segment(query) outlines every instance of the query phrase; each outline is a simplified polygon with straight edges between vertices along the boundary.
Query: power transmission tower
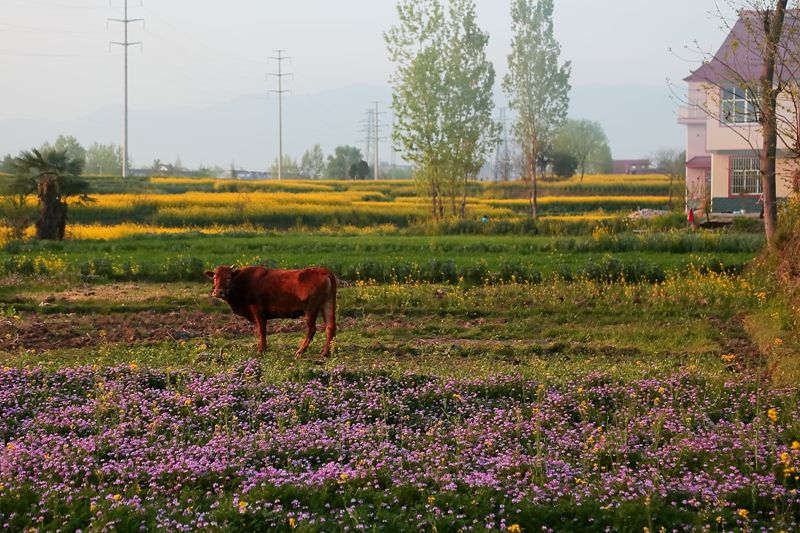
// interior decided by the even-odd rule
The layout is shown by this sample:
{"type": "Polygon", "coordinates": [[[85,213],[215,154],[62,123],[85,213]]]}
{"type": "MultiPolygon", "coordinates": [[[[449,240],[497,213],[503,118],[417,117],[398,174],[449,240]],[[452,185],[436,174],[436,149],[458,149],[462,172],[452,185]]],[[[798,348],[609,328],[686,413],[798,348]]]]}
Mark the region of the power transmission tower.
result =
{"type": "Polygon", "coordinates": [[[496,156],[494,172],[494,181],[499,181],[502,177],[502,181],[508,181],[511,172],[510,165],[509,143],[508,130],[508,124],[509,120],[506,114],[507,109],[503,106],[500,110],[499,122],[501,126],[503,139],[498,139],[496,150],[496,156]]]}
{"type": "Polygon", "coordinates": [[[370,108],[366,112],[366,118],[360,122],[363,124],[362,132],[366,136],[362,139],[365,145],[364,159],[368,161],[370,160],[372,138],[372,134],[374,130],[374,110],[370,108]]]}
{"type": "Polygon", "coordinates": [[[141,41],[131,43],[128,39],[128,25],[134,22],[144,22],[142,18],[132,19],[128,19],[128,0],[124,0],[124,18],[120,19],[114,18],[107,19],[108,22],[117,22],[122,24],[124,29],[124,38],[122,42],[112,41],[112,45],[122,46],[124,51],[124,108],[123,131],[122,177],[127,178],[129,173],[128,162],[128,85],[128,47],[136,45],[142,45],[141,41]]]}
{"type": "Polygon", "coordinates": [[[380,132],[381,126],[379,117],[385,112],[379,112],[379,101],[374,102],[375,108],[373,113],[374,121],[374,143],[375,149],[374,158],[374,179],[378,181],[379,173],[379,141],[387,139],[384,137],[380,137],[380,132]]]}
{"type": "Polygon", "coordinates": [[[289,91],[283,89],[282,81],[283,77],[292,75],[289,73],[282,73],[282,62],[291,58],[282,55],[286,50],[279,49],[274,51],[277,53],[277,57],[270,57],[270,59],[276,60],[278,64],[278,73],[269,73],[268,75],[277,77],[278,83],[278,90],[270,90],[270,92],[278,94],[279,104],[279,140],[278,171],[278,180],[282,180],[282,106],[282,94],[289,91]]]}

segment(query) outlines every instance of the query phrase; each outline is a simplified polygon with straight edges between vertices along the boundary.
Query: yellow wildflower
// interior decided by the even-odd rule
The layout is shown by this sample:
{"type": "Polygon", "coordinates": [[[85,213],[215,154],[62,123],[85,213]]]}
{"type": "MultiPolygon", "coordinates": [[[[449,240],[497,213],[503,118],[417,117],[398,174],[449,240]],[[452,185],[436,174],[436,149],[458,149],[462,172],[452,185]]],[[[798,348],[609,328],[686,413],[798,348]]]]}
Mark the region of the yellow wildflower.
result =
{"type": "Polygon", "coordinates": [[[122,495],[118,493],[112,496],[112,499],[117,502],[121,500],[122,499],[122,495]]]}
{"type": "Polygon", "coordinates": [[[793,441],[791,446],[792,450],[799,451],[800,451],[800,442],[796,441],[793,441]]]}
{"type": "Polygon", "coordinates": [[[523,530],[522,529],[519,524],[515,523],[507,527],[507,531],[511,532],[512,533],[519,533],[523,530]]]}
{"type": "Polygon", "coordinates": [[[742,518],[747,518],[749,514],[749,511],[746,509],[741,508],[737,510],[737,515],[741,517],[742,518]]]}
{"type": "Polygon", "coordinates": [[[770,408],[767,412],[768,417],[772,422],[776,422],[778,418],[778,410],[775,408],[770,408]]]}
{"type": "Polygon", "coordinates": [[[293,517],[289,517],[288,522],[289,526],[293,529],[296,528],[297,522],[295,518],[293,517]]]}
{"type": "Polygon", "coordinates": [[[245,513],[248,506],[248,504],[247,502],[242,500],[238,502],[238,509],[240,513],[245,513]]]}

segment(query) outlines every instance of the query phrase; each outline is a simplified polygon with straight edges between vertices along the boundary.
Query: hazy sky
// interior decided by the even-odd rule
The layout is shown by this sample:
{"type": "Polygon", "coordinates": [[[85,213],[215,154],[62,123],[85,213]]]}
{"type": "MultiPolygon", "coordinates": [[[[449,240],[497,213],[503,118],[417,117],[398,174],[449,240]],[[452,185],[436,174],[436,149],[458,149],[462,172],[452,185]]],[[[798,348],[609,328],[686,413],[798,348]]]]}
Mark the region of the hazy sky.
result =
{"type": "MultiPolygon", "coordinates": [[[[291,61],[283,64],[294,76],[285,80],[296,95],[361,83],[384,86],[392,70],[381,34],[396,21],[394,0],[148,0],[130,1],[129,18],[145,18],[144,24],[130,24],[130,41],[143,41],[143,47],[130,50],[130,108],[156,110],[178,105],[206,105],[275,88],[275,80],[266,76],[277,69],[268,59],[276,48],[286,49],[291,61]]],[[[123,0],[37,0],[0,0],[0,119],[19,118],[72,119],[109,104],[120,104],[122,95],[122,49],[109,46],[109,41],[122,39],[121,25],[105,21],[122,15],[123,0]]],[[[715,10],[713,0],[555,0],[555,26],[563,58],[573,60],[572,85],[601,84],[638,84],[663,87],[666,77],[679,80],[697,65],[697,56],[681,49],[696,40],[708,48],[718,46],[724,36],[718,20],[708,12],[715,10]]],[[[490,33],[490,58],[502,78],[510,39],[508,0],[476,0],[480,26],[490,33]]]]}

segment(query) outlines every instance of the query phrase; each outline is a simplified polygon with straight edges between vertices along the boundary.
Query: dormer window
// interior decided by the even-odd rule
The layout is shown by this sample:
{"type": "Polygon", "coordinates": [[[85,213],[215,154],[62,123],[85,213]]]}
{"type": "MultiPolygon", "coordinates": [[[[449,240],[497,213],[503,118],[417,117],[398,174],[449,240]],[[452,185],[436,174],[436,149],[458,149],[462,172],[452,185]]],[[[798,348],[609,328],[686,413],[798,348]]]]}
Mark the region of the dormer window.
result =
{"type": "Polygon", "coordinates": [[[754,104],[757,95],[751,89],[739,86],[722,87],[721,102],[721,118],[724,123],[729,124],[736,124],[753,123],[758,121],[758,117],[756,108],[754,104]]]}

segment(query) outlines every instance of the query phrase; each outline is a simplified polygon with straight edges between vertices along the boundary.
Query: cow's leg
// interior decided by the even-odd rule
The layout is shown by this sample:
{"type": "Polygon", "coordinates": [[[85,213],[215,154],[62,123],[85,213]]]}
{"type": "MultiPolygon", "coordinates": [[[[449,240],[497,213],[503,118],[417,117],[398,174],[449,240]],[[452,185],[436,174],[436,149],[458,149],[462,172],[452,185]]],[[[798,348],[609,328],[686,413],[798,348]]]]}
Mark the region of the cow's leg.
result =
{"type": "Polygon", "coordinates": [[[316,332],[316,323],[318,312],[317,310],[306,312],[305,317],[307,328],[307,334],[305,338],[301,343],[294,357],[299,357],[306,351],[316,332]]]}
{"type": "Polygon", "coordinates": [[[324,358],[330,356],[331,346],[332,342],[336,335],[336,319],[335,315],[336,309],[336,305],[335,294],[327,299],[323,305],[322,310],[326,333],[326,339],[323,351],[321,355],[324,358]]]}
{"type": "Polygon", "coordinates": [[[263,354],[265,349],[266,341],[266,327],[267,321],[265,315],[259,311],[254,313],[255,317],[256,327],[256,334],[259,340],[258,347],[258,353],[263,354]]]}

